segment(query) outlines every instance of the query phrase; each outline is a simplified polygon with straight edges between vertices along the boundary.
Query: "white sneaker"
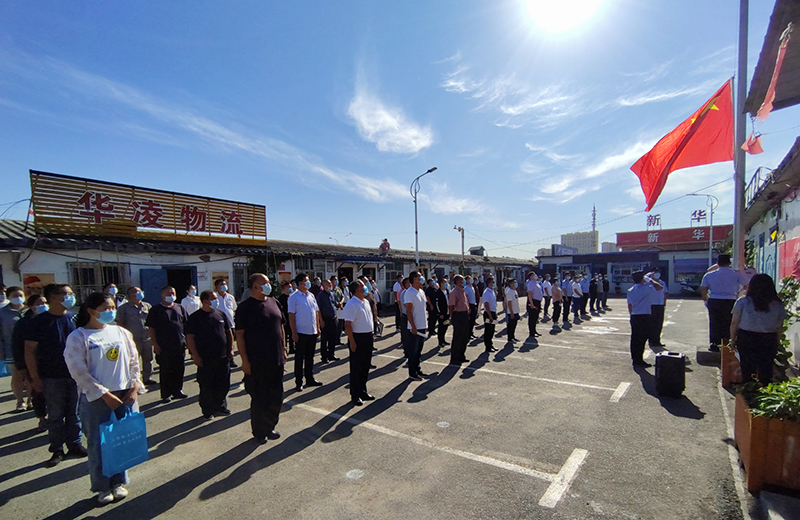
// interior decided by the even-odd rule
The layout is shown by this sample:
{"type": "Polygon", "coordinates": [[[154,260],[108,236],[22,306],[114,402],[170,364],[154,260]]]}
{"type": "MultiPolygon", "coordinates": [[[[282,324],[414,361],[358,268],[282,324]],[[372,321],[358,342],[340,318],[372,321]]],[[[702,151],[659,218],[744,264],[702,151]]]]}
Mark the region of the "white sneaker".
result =
{"type": "Polygon", "coordinates": [[[128,496],[128,491],[124,486],[120,485],[114,488],[112,492],[115,499],[122,499],[128,496]]]}
{"type": "Polygon", "coordinates": [[[114,501],[114,496],[111,491],[106,491],[108,492],[99,493],[97,497],[97,500],[98,504],[102,505],[106,505],[114,501]]]}

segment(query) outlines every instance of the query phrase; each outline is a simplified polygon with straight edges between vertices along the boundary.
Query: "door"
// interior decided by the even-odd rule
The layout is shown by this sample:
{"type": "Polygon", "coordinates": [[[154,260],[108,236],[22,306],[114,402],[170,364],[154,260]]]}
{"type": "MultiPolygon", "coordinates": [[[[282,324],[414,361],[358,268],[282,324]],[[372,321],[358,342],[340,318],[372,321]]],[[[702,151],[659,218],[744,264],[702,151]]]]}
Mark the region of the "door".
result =
{"type": "Polygon", "coordinates": [[[175,290],[178,304],[187,294],[187,292],[190,285],[196,285],[196,267],[183,267],[181,268],[170,268],[166,270],[167,274],[167,285],[172,286],[175,290]]]}
{"type": "Polygon", "coordinates": [[[168,284],[167,270],[163,269],[140,269],[140,286],[144,293],[145,297],[145,301],[155,306],[161,302],[160,290],[168,284]]]}
{"type": "Polygon", "coordinates": [[[347,277],[348,282],[352,282],[354,280],[353,275],[353,268],[349,267],[340,267],[337,274],[339,278],[344,277],[342,276],[347,277]]]}

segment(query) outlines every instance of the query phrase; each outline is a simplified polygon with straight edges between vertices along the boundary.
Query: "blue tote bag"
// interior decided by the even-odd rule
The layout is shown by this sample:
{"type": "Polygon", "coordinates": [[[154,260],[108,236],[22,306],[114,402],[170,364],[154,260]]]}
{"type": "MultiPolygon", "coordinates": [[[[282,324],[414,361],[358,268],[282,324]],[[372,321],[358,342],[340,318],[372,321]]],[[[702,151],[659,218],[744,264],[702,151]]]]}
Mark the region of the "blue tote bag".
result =
{"type": "Polygon", "coordinates": [[[149,459],[145,418],[142,413],[132,412],[130,408],[126,407],[125,415],[121,418],[117,418],[116,413],[111,413],[111,420],[100,425],[100,441],[103,476],[110,477],[148,460],[149,459]]]}

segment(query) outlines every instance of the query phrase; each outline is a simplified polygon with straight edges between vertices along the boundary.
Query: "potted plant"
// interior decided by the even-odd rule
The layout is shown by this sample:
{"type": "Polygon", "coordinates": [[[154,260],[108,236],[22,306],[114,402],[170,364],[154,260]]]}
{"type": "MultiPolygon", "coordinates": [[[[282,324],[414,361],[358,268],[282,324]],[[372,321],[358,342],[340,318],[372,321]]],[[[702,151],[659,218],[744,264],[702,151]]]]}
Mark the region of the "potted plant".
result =
{"type": "Polygon", "coordinates": [[[747,489],[752,492],[757,492],[767,485],[796,490],[800,489],[800,418],[800,377],[760,387],[754,381],[737,387],[734,433],[734,438],[746,475],[747,489]]]}
{"type": "Polygon", "coordinates": [[[742,376],[740,362],[736,352],[731,346],[729,342],[720,349],[721,353],[721,364],[720,368],[721,372],[722,386],[727,388],[736,383],[742,383],[742,376]]]}

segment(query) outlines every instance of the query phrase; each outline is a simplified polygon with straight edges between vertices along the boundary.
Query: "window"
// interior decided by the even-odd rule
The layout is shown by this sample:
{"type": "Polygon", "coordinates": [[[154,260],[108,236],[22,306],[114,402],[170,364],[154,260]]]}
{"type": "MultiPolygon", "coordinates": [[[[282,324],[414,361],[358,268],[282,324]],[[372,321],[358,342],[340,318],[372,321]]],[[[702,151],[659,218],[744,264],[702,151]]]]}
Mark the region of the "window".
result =
{"type": "Polygon", "coordinates": [[[253,274],[251,271],[249,263],[239,263],[235,262],[233,265],[233,277],[232,281],[233,285],[233,293],[237,301],[241,300],[242,295],[247,287],[247,283],[249,276],[253,274]]]}
{"type": "Polygon", "coordinates": [[[295,269],[295,273],[304,272],[302,271],[308,272],[312,271],[312,266],[313,266],[311,258],[297,257],[293,259],[295,269]]]}
{"type": "Polygon", "coordinates": [[[78,301],[82,301],[93,292],[100,292],[104,286],[110,283],[114,283],[123,295],[130,284],[130,266],[126,263],[108,264],[101,262],[77,262],[68,264],[70,276],[70,285],[74,292],[78,301]]]}
{"type": "Polygon", "coordinates": [[[627,283],[633,283],[633,280],[631,276],[632,273],[638,271],[647,271],[650,266],[650,262],[632,262],[628,263],[618,263],[612,264],[612,282],[616,284],[627,283]]]}

